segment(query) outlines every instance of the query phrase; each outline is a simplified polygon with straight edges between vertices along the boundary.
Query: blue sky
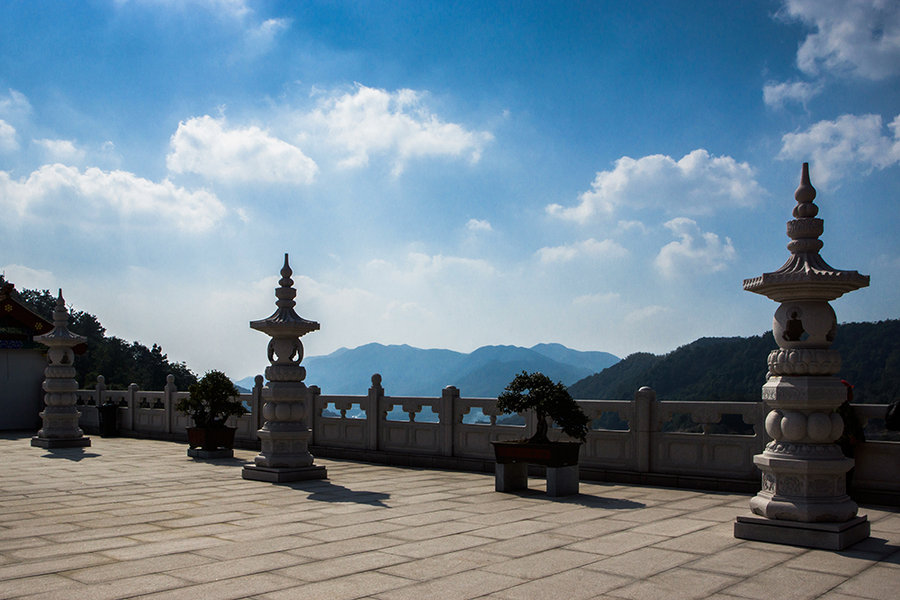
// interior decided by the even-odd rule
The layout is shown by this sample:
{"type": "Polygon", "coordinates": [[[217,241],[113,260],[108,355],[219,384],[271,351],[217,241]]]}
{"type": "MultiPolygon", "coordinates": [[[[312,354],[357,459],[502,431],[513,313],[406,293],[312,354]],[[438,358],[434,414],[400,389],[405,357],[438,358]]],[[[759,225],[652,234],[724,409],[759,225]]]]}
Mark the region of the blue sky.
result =
{"type": "Polygon", "coordinates": [[[20,288],[63,288],[68,303],[97,315],[112,335],[162,346],[169,356],[201,372],[215,368],[241,378],[264,368],[266,338],[247,323],[270,315],[284,252],[290,253],[301,316],[321,322],[322,329],[303,338],[308,356],[375,341],[470,351],[481,345],[557,342],[582,350],[666,352],[700,337],[760,334],[769,327],[776,304],[741,289],[742,280],[778,268],[788,256],[785,231],[802,162],[808,161],[825,227],[823,257],[834,266],[872,275],[871,286],[834,302],[840,322],[900,318],[900,5],[892,0],[807,0],[720,2],[253,2],[241,0],[100,0],[84,2],[3,2],[0,8],[0,270],[20,288]]]}

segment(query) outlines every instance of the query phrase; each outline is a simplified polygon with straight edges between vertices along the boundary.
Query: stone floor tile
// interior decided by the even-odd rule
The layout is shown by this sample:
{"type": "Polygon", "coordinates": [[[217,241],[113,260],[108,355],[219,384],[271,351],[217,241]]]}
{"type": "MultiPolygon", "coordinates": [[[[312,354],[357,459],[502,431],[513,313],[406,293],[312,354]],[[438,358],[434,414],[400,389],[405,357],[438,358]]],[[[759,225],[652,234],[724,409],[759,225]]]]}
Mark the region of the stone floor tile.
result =
{"type": "Polygon", "coordinates": [[[834,588],[835,592],[867,598],[882,600],[890,598],[896,598],[900,589],[900,572],[896,569],[879,565],[875,565],[862,572],[851,580],[843,583],[834,588]]]}
{"type": "Polygon", "coordinates": [[[605,518],[596,518],[591,520],[559,526],[555,527],[552,531],[558,534],[581,538],[594,538],[616,532],[632,528],[636,526],[634,522],[617,520],[612,518],[607,517],[605,518]]]}
{"type": "Polygon", "coordinates": [[[404,561],[393,566],[377,569],[381,572],[411,579],[422,581],[477,569],[498,561],[505,560],[503,556],[480,550],[483,546],[475,549],[465,550],[443,554],[421,559],[408,559],[404,556],[404,561]]]}
{"type": "Polygon", "coordinates": [[[750,576],[775,566],[785,564],[793,556],[772,550],[766,551],[739,545],[693,561],[688,566],[693,569],[737,576],[750,576]]]}
{"type": "Polygon", "coordinates": [[[476,598],[515,586],[525,582],[524,580],[506,575],[486,572],[477,569],[470,571],[433,579],[397,588],[391,591],[372,594],[380,600],[409,600],[442,599],[465,600],[476,598]]]}
{"type": "Polygon", "coordinates": [[[743,541],[733,537],[733,523],[728,522],[663,541],[654,546],[660,548],[706,555],[716,553],[726,548],[742,544],[743,541]]]}
{"type": "Polygon", "coordinates": [[[489,538],[467,534],[457,534],[426,540],[406,543],[383,548],[385,552],[413,558],[423,558],[451,552],[458,550],[480,546],[490,542],[489,538]]]}
{"type": "Polygon", "coordinates": [[[644,547],[600,560],[586,565],[586,569],[628,577],[642,579],[681,565],[694,559],[693,555],[675,551],[660,549],[656,547],[644,547]]]}
{"type": "Polygon", "coordinates": [[[282,567],[295,566],[308,560],[298,556],[280,552],[271,553],[226,560],[216,560],[202,564],[186,566],[166,571],[167,574],[193,583],[203,583],[264,572],[274,572],[282,567]]]}
{"type": "Polygon", "coordinates": [[[29,577],[15,578],[0,581],[0,598],[8,599],[17,598],[21,596],[41,593],[66,588],[72,589],[74,582],[66,577],[54,574],[29,577]]]}
{"type": "Polygon", "coordinates": [[[540,578],[577,568],[596,560],[596,555],[559,548],[553,549],[483,566],[481,569],[488,572],[505,574],[523,579],[540,578]]]}
{"type": "Polygon", "coordinates": [[[376,551],[318,561],[312,561],[279,569],[271,572],[306,582],[313,582],[334,579],[357,573],[377,570],[384,572],[381,568],[404,563],[410,560],[407,557],[376,551]]]}
{"type": "Polygon", "coordinates": [[[690,600],[709,597],[719,592],[738,581],[738,578],[723,575],[693,571],[686,569],[673,569],[648,578],[633,582],[622,587],[607,591],[608,595],[635,600],[690,600]]]}
{"type": "Polygon", "coordinates": [[[780,566],[766,570],[722,590],[728,594],[761,600],[776,598],[780,600],[809,600],[814,599],[831,590],[844,581],[845,577],[780,566]]]}
{"type": "Polygon", "coordinates": [[[678,518],[666,519],[637,527],[630,530],[637,533],[649,533],[672,537],[677,537],[689,533],[711,527],[715,524],[708,521],[698,520],[686,517],[676,517],[678,518]]]}
{"type": "Polygon", "coordinates": [[[147,574],[163,573],[186,567],[193,567],[211,563],[214,559],[190,553],[175,553],[159,556],[122,561],[66,571],[64,575],[76,581],[89,584],[106,582],[120,578],[130,577],[147,574]]]}
{"type": "Polygon", "coordinates": [[[601,574],[584,569],[574,569],[530,581],[495,593],[490,598],[509,600],[577,600],[596,599],[609,590],[627,585],[631,580],[627,578],[606,573],[601,574]]]}
{"type": "Polygon", "coordinates": [[[259,595],[288,588],[295,585],[297,581],[267,573],[259,573],[245,576],[219,580],[212,582],[199,584],[176,588],[161,592],[137,596],[141,600],[198,600],[208,598],[214,598],[218,600],[231,600],[242,599],[252,595],[259,595]]]}
{"type": "Polygon", "coordinates": [[[0,581],[17,578],[39,575],[59,573],[91,566],[110,563],[112,560],[98,553],[79,554],[32,562],[14,562],[0,567],[0,581]]]}
{"type": "Polygon", "coordinates": [[[121,598],[128,598],[152,593],[169,592],[177,589],[185,585],[184,581],[167,575],[153,574],[115,580],[100,584],[90,586],[74,583],[68,588],[58,589],[34,595],[24,596],[22,600],[70,600],[74,598],[81,600],[117,600],[121,598]]]}
{"type": "Polygon", "coordinates": [[[505,540],[493,542],[479,548],[483,551],[503,557],[519,557],[569,545],[581,539],[566,535],[559,535],[554,531],[531,534],[505,540]]]}
{"type": "Polygon", "coordinates": [[[633,533],[629,531],[620,531],[603,537],[585,540],[571,544],[565,548],[596,554],[612,556],[643,547],[653,545],[669,538],[662,536],[639,533],[633,533]]]}
{"type": "Polygon", "coordinates": [[[359,538],[314,544],[308,543],[287,552],[296,555],[319,560],[330,558],[350,555],[402,545],[404,542],[395,538],[391,538],[384,536],[371,535],[359,538]]]}
{"type": "Polygon", "coordinates": [[[870,553],[847,550],[838,552],[812,549],[805,553],[790,559],[783,563],[786,567],[800,569],[851,576],[856,574],[878,563],[879,555],[870,553]]]}
{"type": "Polygon", "coordinates": [[[377,598],[379,593],[405,587],[411,584],[410,580],[404,578],[376,572],[359,573],[326,581],[309,583],[283,589],[277,592],[267,593],[261,597],[265,600],[348,600],[369,597],[377,598]]]}

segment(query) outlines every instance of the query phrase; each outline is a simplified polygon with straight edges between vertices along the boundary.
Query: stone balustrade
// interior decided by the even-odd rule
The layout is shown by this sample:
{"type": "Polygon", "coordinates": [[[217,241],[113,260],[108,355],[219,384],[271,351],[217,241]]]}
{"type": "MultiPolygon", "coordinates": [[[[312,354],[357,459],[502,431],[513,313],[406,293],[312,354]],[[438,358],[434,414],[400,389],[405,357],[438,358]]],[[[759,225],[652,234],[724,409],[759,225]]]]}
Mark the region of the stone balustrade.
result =
{"type": "MultiPolygon", "coordinates": [[[[759,490],[761,476],[752,459],[769,442],[764,425],[767,411],[762,402],[711,402],[657,401],[654,390],[644,387],[637,391],[633,400],[578,400],[593,422],[580,454],[581,479],[748,492],[759,490]]],[[[492,472],[494,459],[490,441],[530,437],[535,425],[532,419],[498,412],[495,398],[464,398],[455,387],[445,388],[439,397],[396,397],[386,395],[379,378],[366,395],[324,395],[313,385],[308,418],[312,431],[310,447],[315,456],[443,468],[454,468],[492,472]]],[[[126,390],[107,390],[101,377],[95,390],[77,390],[77,403],[81,414],[80,427],[94,433],[99,427],[98,406],[110,400],[118,406],[118,425],[122,434],[184,441],[189,419],[173,409],[176,402],[188,392],[176,390],[171,378],[163,391],[142,391],[133,384],[126,390]]],[[[867,501],[900,505],[900,480],[893,476],[900,461],[900,441],[869,441],[857,447],[856,494],[867,501]]],[[[236,444],[247,447],[258,447],[257,431],[261,426],[262,376],[251,393],[239,396],[249,411],[229,423],[236,428],[236,444]]],[[[886,405],[853,404],[861,423],[883,419],[886,405]]]]}

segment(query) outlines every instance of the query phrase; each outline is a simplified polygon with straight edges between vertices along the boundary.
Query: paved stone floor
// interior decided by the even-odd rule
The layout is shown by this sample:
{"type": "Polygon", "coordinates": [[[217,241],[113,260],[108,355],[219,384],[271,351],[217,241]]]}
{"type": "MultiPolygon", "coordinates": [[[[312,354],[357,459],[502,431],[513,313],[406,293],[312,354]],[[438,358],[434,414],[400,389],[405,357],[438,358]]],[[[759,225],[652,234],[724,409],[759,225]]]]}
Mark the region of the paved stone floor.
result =
{"type": "Polygon", "coordinates": [[[900,510],[862,507],[872,523],[872,537],[844,552],[819,551],[733,539],[733,517],[747,512],[747,495],[581,482],[581,495],[562,500],[543,496],[543,481],[531,479],[529,492],[514,495],[494,493],[492,475],[394,467],[333,460],[317,460],[328,468],[329,480],[278,485],[241,479],[240,469],[255,453],[238,450],[233,460],[196,461],[187,457],[185,445],[147,440],[94,438],[87,449],[50,451],[31,447],[26,436],[0,435],[0,598],[119,599],[123,598],[208,599],[468,599],[706,598],[799,600],[804,599],[897,598],[900,587],[900,510]]]}

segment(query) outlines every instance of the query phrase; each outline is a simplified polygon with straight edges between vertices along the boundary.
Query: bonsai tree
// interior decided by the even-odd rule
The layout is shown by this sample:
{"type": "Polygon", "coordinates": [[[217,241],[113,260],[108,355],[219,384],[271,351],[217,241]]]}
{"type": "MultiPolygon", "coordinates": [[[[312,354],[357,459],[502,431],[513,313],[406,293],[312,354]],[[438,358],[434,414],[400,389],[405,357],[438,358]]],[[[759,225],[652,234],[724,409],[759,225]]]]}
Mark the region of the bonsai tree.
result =
{"type": "Polygon", "coordinates": [[[229,416],[241,416],[245,412],[242,402],[237,398],[240,392],[223,372],[213,370],[206,373],[197,383],[190,385],[189,390],[189,397],[180,399],[175,406],[176,410],[192,418],[196,427],[203,428],[223,428],[229,416]]]}
{"type": "Polygon", "coordinates": [[[497,408],[506,412],[522,412],[530,409],[535,411],[537,418],[537,431],[528,441],[534,443],[550,443],[547,434],[549,426],[547,418],[551,419],[569,436],[584,441],[588,430],[589,418],[571,396],[565,386],[560,382],[554,383],[545,375],[539,372],[530,374],[524,371],[517,375],[498,397],[497,408]]]}

